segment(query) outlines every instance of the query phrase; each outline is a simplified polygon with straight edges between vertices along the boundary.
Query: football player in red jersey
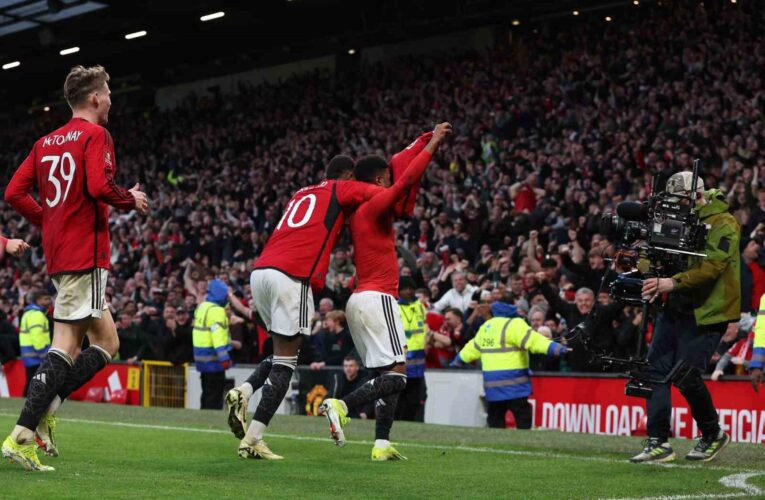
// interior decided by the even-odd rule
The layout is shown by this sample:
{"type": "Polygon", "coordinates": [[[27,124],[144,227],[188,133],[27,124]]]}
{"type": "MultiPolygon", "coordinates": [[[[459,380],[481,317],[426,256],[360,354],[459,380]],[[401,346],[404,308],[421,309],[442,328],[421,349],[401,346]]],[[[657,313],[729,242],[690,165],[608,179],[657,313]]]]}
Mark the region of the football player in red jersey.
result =
{"type": "Polygon", "coordinates": [[[347,422],[348,409],[376,401],[376,436],[372,454],[372,460],[395,460],[406,459],[388,442],[399,393],[406,388],[405,352],[406,339],[397,303],[399,272],[393,227],[394,217],[404,209],[400,202],[420,180],[436,150],[451,133],[451,124],[443,123],[437,125],[425,148],[415,156],[396,183],[391,188],[391,171],[384,159],[377,156],[366,157],[357,162],[354,172],[357,180],[387,188],[357,209],[350,220],[351,235],[354,245],[357,285],[346,306],[346,313],[354,345],[361,356],[365,367],[378,370],[380,374],[341,399],[326,399],[319,408],[329,419],[331,436],[340,447],[346,442],[342,426],[347,422]]]}
{"type": "Polygon", "coordinates": [[[108,75],[100,65],[88,68],[77,66],[69,72],[64,85],[65,97],[73,112],[72,119],[62,127],[40,138],[12,178],[5,192],[5,201],[32,223],[42,227],[42,242],[47,269],[57,290],[54,314],[54,332],[50,350],[30,383],[26,402],[16,426],[2,445],[2,455],[30,470],[45,471],[54,469],[40,463],[35,450],[35,441],[49,455],[58,455],[50,428],[54,424],[53,415],[61,402],[107,364],[118,350],[119,343],[114,323],[104,299],[110,256],[110,241],[108,225],[109,206],[124,210],[135,209],[145,214],[147,208],[147,197],[136,184],[130,191],[115,185],[116,160],[112,138],[105,128],[111,104],[108,75]],[[85,334],[89,337],[90,347],[80,352],[85,334]],[[39,192],[40,204],[30,195],[35,186],[39,192]]]}
{"type": "Polygon", "coordinates": [[[263,362],[244,384],[229,391],[226,397],[229,424],[233,433],[241,440],[237,454],[244,458],[283,459],[271,451],[263,440],[264,431],[284,398],[297,363],[298,351],[304,335],[310,335],[310,318],[314,311],[312,290],[323,290],[331,250],[342,229],[347,214],[380,191],[380,187],[350,180],[339,180],[349,177],[353,170],[353,160],[345,155],[333,158],[328,166],[325,181],[298,190],[289,201],[283,214],[255,265],[250,280],[254,304],[273,339],[274,355],[263,362]],[[246,412],[249,396],[262,386],[262,397],[246,433],[246,412]]]}

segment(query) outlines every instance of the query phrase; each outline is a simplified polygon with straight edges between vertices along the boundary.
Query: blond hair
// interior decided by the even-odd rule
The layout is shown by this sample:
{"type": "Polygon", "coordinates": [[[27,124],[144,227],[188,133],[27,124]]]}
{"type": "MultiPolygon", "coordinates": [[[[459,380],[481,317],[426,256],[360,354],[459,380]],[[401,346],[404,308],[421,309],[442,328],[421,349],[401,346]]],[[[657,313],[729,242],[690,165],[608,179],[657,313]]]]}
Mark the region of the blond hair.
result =
{"type": "Polygon", "coordinates": [[[330,319],[338,323],[339,325],[344,327],[346,324],[346,316],[344,312],[339,310],[334,310],[326,313],[325,318],[330,319]]]}
{"type": "Polygon", "coordinates": [[[81,65],[72,68],[66,78],[64,85],[64,95],[67,102],[72,109],[81,106],[89,95],[93,92],[101,88],[105,83],[109,81],[109,76],[106,72],[103,66],[98,65],[87,68],[81,65]]]}

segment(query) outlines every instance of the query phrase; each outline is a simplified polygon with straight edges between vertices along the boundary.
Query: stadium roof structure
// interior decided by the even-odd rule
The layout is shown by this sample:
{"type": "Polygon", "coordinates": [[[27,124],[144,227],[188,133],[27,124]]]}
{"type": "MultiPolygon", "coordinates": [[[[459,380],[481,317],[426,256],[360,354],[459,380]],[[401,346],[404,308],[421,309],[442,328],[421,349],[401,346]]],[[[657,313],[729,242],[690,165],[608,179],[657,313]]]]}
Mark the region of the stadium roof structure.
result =
{"type": "Polygon", "coordinates": [[[356,53],[368,47],[488,25],[499,25],[511,29],[531,29],[532,24],[577,10],[583,14],[603,9],[630,8],[634,0],[396,0],[249,0],[0,0],[0,96],[0,100],[20,106],[34,106],[61,101],[61,82],[68,69],[77,64],[103,64],[114,77],[125,76],[145,87],[154,87],[247,70],[259,67],[329,54],[347,54],[352,47],[356,53]],[[205,23],[201,17],[217,12],[225,13],[205,23]]]}
{"type": "Polygon", "coordinates": [[[0,37],[24,30],[45,26],[106,7],[105,4],[93,1],[81,0],[0,0],[0,37]]]}

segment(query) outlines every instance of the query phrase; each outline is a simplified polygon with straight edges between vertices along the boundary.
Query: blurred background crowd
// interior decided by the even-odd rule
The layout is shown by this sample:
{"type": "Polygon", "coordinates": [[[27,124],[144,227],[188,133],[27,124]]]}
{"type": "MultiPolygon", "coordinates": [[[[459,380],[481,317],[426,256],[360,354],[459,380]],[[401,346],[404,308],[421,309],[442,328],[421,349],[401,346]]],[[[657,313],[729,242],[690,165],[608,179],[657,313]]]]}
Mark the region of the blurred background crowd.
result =
{"type": "MultiPolygon", "coordinates": [[[[131,105],[115,99],[110,130],[117,146],[118,182],[127,187],[139,181],[152,200],[150,214],[111,212],[112,268],[106,293],[121,338],[121,360],[161,359],[180,363],[192,361],[191,320],[195,306],[205,299],[207,279],[218,277],[230,286],[232,357],[237,362],[257,362],[270,352],[269,336],[247,312],[250,299],[249,273],[293,191],[321,179],[327,160],[336,154],[392,156],[438,121],[448,120],[455,126],[455,140],[443,147],[426,173],[413,217],[396,223],[401,275],[412,279],[428,312],[428,367],[445,367],[486,318],[492,301],[512,302],[539,332],[556,338],[579,322],[594,308],[599,308],[597,348],[615,354],[629,354],[634,347],[641,318],[637,311],[614,304],[600,285],[614,248],[599,232],[598,219],[622,200],[645,200],[654,182],[691,167],[692,158],[702,158],[704,185],[723,189],[742,228],[742,314],[755,313],[765,286],[762,243],[765,232],[764,20],[739,9],[725,9],[711,16],[701,4],[609,26],[580,25],[549,34],[539,33],[481,52],[402,58],[367,67],[343,78],[318,72],[285,80],[278,85],[240,86],[237,93],[189,97],[172,109],[131,105]]],[[[34,249],[21,260],[5,256],[0,264],[0,337],[16,340],[19,317],[30,299],[56,292],[45,272],[39,231],[2,203],[0,207],[0,234],[27,239],[34,249]]],[[[353,286],[353,246],[346,236],[333,253],[325,290],[316,300],[312,342],[301,353],[301,364],[339,366],[354,350],[342,310],[353,286]]],[[[51,112],[42,120],[25,119],[3,132],[1,185],[5,185],[36,139],[68,118],[51,112]]],[[[532,369],[597,372],[609,368],[578,350],[560,361],[535,360],[532,369]]],[[[732,325],[720,355],[750,327],[732,325]]]]}

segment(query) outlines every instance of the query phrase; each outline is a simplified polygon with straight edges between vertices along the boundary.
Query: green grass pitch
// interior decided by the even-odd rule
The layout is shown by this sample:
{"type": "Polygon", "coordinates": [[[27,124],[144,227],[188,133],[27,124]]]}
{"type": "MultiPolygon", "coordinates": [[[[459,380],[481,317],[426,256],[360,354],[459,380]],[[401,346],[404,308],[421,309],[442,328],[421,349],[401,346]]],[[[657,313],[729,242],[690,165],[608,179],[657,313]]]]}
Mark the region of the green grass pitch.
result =
{"type": "MultiPolygon", "coordinates": [[[[681,458],[693,443],[679,439],[673,443],[680,459],[673,466],[633,465],[625,460],[640,448],[640,440],[635,438],[570,434],[548,431],[505,431],[395,422],[393,433],[398,449],[410,459],[404,462],[372,463],[370,457],[374,423],[353,420],[345,432],[349,443],[341,449],[331,443],[324,418],[275,417],[267,440],[272,449],[286,458],[279,462],[239,459],[236,454],[238,441],[228,431],[224,412],[158,409],[67,402],[61,409],[58,436],[60,458],[42,457],[43,462],[57,467],[52,473],[27,473],[15,465],[0,462],[0,498],[142,498],[493,498],[552,499],[575,498],[765,498],[765,446],[732,443],[714,463],[692,465],[681,458]]],[[[23,401],[18,399],[0,399],[0,429],[4,435],[12,428],[23,401]]]]}

